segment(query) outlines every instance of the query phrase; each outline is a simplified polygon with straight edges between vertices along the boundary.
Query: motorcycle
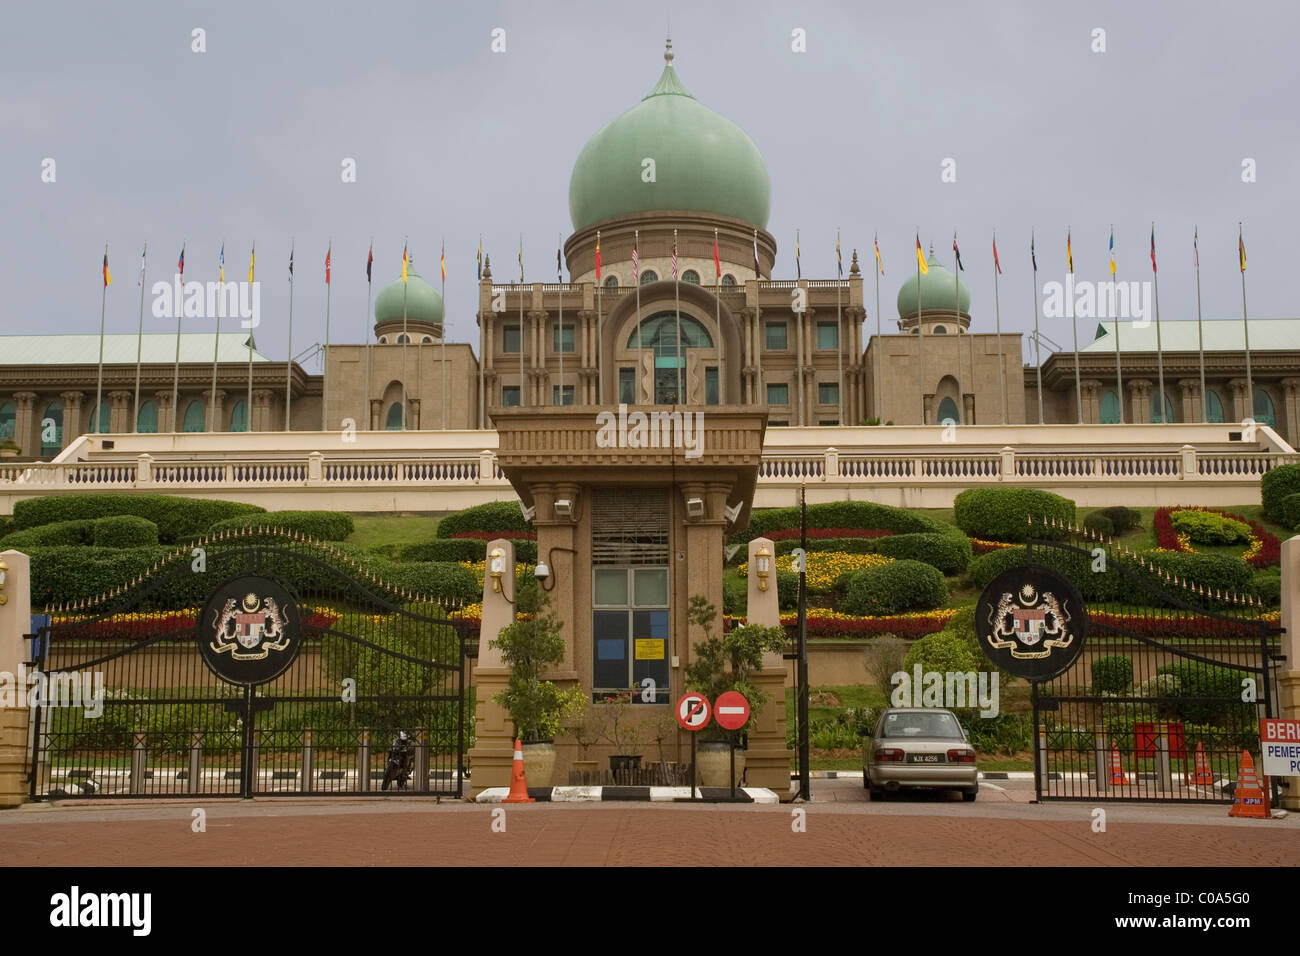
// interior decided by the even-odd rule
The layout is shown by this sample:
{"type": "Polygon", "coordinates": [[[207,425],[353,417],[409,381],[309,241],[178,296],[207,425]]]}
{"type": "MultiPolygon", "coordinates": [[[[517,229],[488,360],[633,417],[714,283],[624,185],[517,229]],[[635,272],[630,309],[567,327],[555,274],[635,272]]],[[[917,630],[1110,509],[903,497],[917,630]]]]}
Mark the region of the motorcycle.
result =
{"type": "Polygon", "coordinates": [[[401,729],[388,750],[388,760],[381,789],[387,791],[392,783],[396,783],[395,789],[405,789],[413,771],[415,751],[415,740],[413,734],[401,729]]]}

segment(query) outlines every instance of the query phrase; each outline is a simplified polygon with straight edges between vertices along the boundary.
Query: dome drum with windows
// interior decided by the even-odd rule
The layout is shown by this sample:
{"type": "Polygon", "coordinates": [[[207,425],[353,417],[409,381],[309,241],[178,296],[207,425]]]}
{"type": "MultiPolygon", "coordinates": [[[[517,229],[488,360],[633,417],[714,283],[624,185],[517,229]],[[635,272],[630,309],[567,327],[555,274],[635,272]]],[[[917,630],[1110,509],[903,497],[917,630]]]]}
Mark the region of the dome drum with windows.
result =
{"type": "Polygon", "coordinates": [[[402,344],[404,336],[409,337],[410,344],[425,344],[441,342],[443,333],[444,307],[441,295],[414,270],[412,258],[405,284],[400,277],[382,289],[376,297],[374,308],[376,341],[380,344],[402,344]]]}

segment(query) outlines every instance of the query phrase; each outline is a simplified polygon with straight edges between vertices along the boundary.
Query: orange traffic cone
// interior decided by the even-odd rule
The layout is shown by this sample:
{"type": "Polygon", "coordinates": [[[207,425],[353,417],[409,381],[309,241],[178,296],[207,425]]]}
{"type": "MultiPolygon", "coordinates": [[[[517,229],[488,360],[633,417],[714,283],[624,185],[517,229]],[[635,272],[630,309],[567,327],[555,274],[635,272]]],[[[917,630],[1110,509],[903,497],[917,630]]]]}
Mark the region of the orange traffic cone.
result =
{"type": "Polygon", "coordinates": [[[1188,784],[1198,786],[1213,786],[1214,780],[1203,747],[1203,743],[1198,741],[1195,757],[1193,773],[1188,776],[1188,784]]]}
{"type": "Polygon", "coordinates": [[[1122,767],[1121,759],[1117,744],[1113,742],[1112,745],[1110,778],[1110,785],[1115,786],[1120,785],[1125,786],[1130,785],[1122,767]]]}
{"type": "Polygon", "coordinates": [[[508,796],[501,802],[506,803],[531,803],[536,801],[528,796],[522,751],[522,742],[518,738],[515,743],[510,790],[508,796]]]}
{"type": "Polygon", "coordinates": [[[1229,815],[1235,817],[1268,819],[1270,815],[1266,797],[1262,788],[1249,752],[1243,751],[1233,803],[1229,815]]]}

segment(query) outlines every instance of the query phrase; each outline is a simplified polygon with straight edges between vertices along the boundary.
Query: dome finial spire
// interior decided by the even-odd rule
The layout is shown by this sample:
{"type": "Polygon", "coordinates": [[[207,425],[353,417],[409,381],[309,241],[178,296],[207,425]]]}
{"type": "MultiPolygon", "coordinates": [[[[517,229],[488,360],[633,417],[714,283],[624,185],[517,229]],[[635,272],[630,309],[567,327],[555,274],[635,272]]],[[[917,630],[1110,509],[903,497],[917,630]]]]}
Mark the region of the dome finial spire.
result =
{"type": "Polygon", "coordinates": [[[674,58],[674,54],[672,48],[672,44],[670,32],[666,39],[666,46],[664,54],[665,63],[671,66],[674,58]]]}

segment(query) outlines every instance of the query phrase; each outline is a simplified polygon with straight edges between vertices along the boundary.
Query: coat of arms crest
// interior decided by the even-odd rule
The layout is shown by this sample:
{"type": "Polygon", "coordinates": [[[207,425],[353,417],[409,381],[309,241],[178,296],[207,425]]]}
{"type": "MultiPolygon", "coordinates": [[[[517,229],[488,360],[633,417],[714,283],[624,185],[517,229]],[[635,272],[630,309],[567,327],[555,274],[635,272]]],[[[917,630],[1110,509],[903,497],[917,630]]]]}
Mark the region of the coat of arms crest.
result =
{"type": "Polygon", "coordinates": [[[271,652],[285,650],[290,644],[285,617],[274,598],[249,592],[239,601],[233,597],[227,598],[221,609],[214,609],[211,625],[213,639],[209,645],[212,651],[219,654],[227,653],[236,661],[264,660],[271,652]]]}

